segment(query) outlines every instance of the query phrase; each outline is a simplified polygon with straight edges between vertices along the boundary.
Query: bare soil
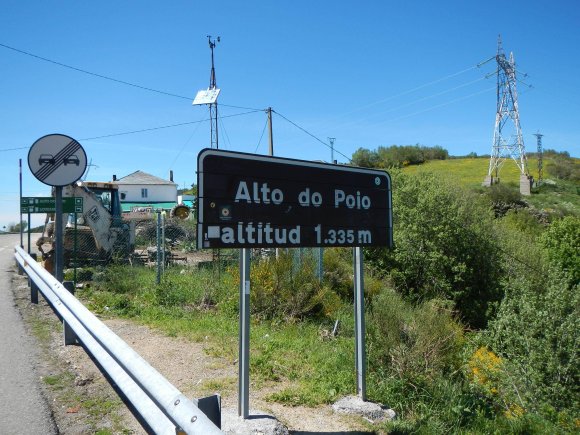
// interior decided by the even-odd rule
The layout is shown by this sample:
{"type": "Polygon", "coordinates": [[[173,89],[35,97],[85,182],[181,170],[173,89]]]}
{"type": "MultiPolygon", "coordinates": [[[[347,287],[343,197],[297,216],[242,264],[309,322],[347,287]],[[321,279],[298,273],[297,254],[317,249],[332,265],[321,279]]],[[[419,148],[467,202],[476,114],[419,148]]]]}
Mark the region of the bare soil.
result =
{"type": "MultiPolygon", "coordinates": [[[[141,434],[146,433],[122,402],[81,346],[64,346],[61,327],[56,316],[41,297],[38,305],[31,305],[27,280],[14,274],[14,298],[31,332],[36,336],[42,357],[36,368],[42,380],[44,392],[52,406],[54,418],[61,434],[109,433],[114,434],[141,434]]],[[[223,410],[237,411],[237,362],[212,356],[208,352],[208,343],[197,343],[181,338],[169,337],[147,327],[128,320],[110,318],[103,322],[125,341],[183,393],[189,397],[203,397],[218,391],[222,397],[223,410]]],[[[269,394],[284,387],[284,382],[273,385],[251,385],[250,407],[274,416],[289,428],[291,434],[349,434],[360,433],[369,434],[369,424],[359,417],[335,414],[330,406],[322,406],[315,408],[286,406],[264,400],[269,394]]]]}

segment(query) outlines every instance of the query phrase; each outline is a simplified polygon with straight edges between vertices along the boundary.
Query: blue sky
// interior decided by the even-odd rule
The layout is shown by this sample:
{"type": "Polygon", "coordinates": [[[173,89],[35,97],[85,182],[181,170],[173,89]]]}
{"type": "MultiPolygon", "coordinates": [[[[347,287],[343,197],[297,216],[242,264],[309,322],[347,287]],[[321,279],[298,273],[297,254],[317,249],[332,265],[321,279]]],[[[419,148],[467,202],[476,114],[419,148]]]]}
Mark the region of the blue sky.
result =
{"type": "Polygon", "coordinates": [[[476,64],[495,55],[498,33],[508,54],[512,50],[523,81],[534,87],[518,84],[520,117],[527,151],[536,149],[535,132],[544,133],[543,147],[569,151],[573,156],[580,156],[580,3],[576,1],[406,1],[212,1],[34,1],[2,0],[0,19],[0,44],[97,74],[177,95],[171,96],[147,91],[74,71],[0,46],[0,227],[18,220],[18,158],[23,158],[24,196],[48,196],[49,188],[33,178],[26,163],[28,149],[40,136],[59,132],[79,140],[93,165],[87,179],[104,181],[140,170],[166,178],[171,168],[180,187],[194,183],[197,153],[209,144],[208,108],[191,106],[191,99],[209,83],[210,55],[206,34],[222,37],[215,50],[217,83],[220,88],[220,148],[248,152],[267,153],[266,116],[262,109],[273,107],[274,149],[276,156],[330,161],[330,149],[303,130],[324,142],[335,136],[335,158],[344,163],[358,147],[371,148],[400,144],[441,145],[453,155],[490,154],[495,112],[495,77],[484,78],[495,69],[493,61],[477,69],[476,64]],[[182,126],[96,139],[90,138],[189,122],[182,126]]]}

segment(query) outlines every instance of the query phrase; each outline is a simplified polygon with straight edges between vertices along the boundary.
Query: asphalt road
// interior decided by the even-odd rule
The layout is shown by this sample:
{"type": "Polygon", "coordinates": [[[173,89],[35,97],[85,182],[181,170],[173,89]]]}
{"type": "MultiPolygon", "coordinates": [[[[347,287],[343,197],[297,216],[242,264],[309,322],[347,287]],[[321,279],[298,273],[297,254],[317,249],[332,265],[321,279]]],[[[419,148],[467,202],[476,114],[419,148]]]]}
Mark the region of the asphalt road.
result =
{"type": "Polygon", "coordinates": [[[0,234],[0,433],[4,435],[28,434],[49,435],[58,433],[47,404],[41,393],[39,376],[35,372],[35,362],[38,356],[35,351],[33,338],[28,335],[14,302],[11,287],[11,278],[14,274],[14,246],[19,243],[19,235],[0,234]]]}

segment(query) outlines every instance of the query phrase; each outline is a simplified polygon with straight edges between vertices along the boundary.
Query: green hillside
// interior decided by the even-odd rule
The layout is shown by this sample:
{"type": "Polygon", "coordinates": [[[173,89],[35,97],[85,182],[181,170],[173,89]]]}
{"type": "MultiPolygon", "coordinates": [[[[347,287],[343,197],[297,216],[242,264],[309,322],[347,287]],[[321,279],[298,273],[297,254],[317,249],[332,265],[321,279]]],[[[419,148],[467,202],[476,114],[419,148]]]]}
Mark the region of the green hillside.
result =
{"type": "MultiPolygon", "coordinates": [[[[580,182],[556,178],[553,173],[557,170],[557,160],[550,158],[544,158],[544,184],[538,188],[534,188],[531,196],[525,198],[526,202],[539,209],[543,209],[549,212],[563,214],[580,214],[580,182]]],[[[481,157],[479,158],[463,158],[440,160],[432,160],[420,165],[409,165],[402,170],[407,173],[418,173],[429,172],[439,176],[444,177],[464,186],[482,190],[481,184],[488,170],[489,158],[481,157]]],[[[506,161],[500,172],[501,183],[508,185],[515,190],[519,190],[519,171],[514,161],[506,161]]],[[[537,158],[528,158],[530,173],[537,179],[537,158]]],[[[571,158],[572,166],[576,172],[580,170],[580,159],[571,158]]]]}

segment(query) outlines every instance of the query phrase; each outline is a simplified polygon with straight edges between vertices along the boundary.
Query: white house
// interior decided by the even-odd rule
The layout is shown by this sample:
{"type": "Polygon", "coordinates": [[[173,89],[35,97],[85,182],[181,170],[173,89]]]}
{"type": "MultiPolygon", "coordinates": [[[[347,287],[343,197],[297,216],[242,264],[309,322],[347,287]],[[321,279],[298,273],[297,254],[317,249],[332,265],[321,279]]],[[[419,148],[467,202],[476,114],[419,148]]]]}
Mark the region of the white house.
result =
{"type": "MultiPolygon", "coordinates": [[[[177,202],[177,185],[172,179],[166,180],[138,170],[133,173],[119,179],[113,176],[113,182],[119,186],[120,203],[144,203],[142,204],[177,202]]],[[[169,177],[172,178],[171,172],[169,177]]]]}

